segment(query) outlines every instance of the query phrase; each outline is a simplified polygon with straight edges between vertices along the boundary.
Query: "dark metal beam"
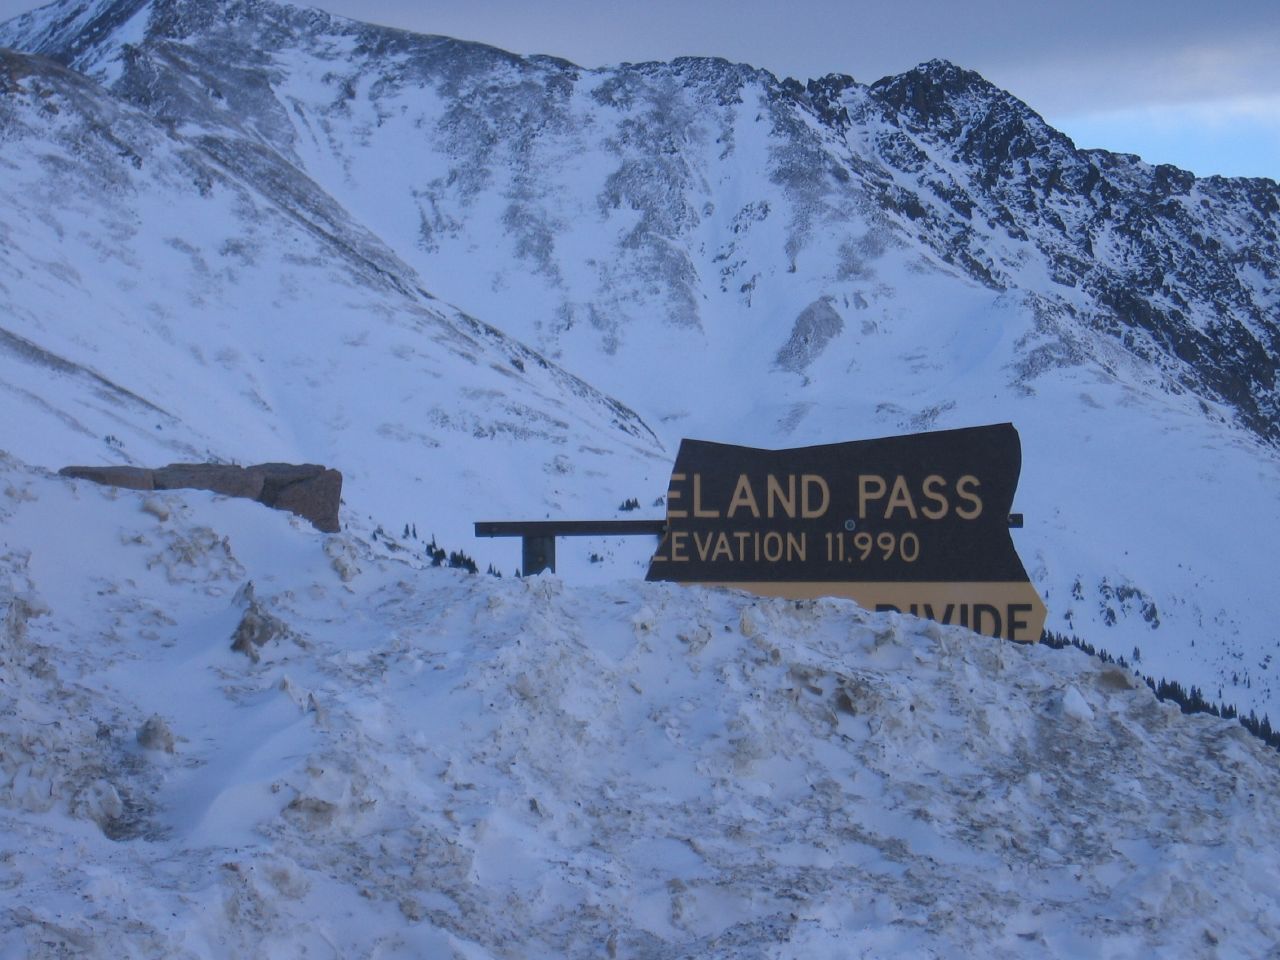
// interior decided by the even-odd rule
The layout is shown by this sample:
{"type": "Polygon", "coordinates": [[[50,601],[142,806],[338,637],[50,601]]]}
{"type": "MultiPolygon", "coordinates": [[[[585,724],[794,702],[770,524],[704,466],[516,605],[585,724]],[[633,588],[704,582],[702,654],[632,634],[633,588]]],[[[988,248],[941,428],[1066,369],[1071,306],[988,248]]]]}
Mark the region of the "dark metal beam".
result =
{"type": "Polygon", "coordinates": [[[548,570],[555,573],[555,536],[525,536],[522,540],[522,567],[521,572],[523,576],[530,576],[548,570]]]}
{"type": "Polygon", "coordinates": [[[475,522],[475,536],[480,537],[532,537],[636,535],[644,534],[660,535],[666,530],[666,520],[650,520],[555,521],[507,521],[475,522]]]}

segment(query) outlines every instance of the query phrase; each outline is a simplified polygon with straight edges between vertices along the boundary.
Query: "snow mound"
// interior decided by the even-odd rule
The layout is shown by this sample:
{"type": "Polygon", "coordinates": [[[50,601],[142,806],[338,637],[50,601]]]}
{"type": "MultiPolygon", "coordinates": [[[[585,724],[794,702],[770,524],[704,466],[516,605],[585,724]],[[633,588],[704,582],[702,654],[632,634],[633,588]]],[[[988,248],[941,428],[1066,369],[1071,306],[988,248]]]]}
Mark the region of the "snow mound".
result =
{"type": "Polygon", "coordinates": [[[1114,956],[1265,955],[1280,938],[1276,756],[1230,721],[1180,715],[1124,672],[1075,652],[1017,646],[897,615],[872,615],[845,601],[785,602],[642,581],[579,589],[551,576],[504,580],[418,566],[351,535],[322,536],[300,520],[207,493],[111,491],[0,460],[0,645],[0,858],[6,873],[0,956],[182,956],[587,957],[1114,956]],[[253,658],[231,648],[247,620],[270,625],[248,640],[253,658]]]}

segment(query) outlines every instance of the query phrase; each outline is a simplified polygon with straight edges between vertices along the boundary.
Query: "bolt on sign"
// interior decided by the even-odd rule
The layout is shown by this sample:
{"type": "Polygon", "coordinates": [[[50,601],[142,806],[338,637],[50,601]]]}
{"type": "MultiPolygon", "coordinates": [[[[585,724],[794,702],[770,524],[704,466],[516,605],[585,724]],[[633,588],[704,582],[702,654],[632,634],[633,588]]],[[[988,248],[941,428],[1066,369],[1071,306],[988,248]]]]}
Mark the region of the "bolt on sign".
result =
{"type": "Polygon", "coordinates": [[[851,598],[867,609],[899,611],[1017,641],[1039,641],[1047,611],[1027,576],[1009,534],[1009,516],[1021,468],[1021,439],[1011,423],[783,450],[766,450],[687,439],[681,442],[667,496],[666,530],[650,564],[647,580],[732,586],[763,595],[799,599],[826,596],[851,598]]]}

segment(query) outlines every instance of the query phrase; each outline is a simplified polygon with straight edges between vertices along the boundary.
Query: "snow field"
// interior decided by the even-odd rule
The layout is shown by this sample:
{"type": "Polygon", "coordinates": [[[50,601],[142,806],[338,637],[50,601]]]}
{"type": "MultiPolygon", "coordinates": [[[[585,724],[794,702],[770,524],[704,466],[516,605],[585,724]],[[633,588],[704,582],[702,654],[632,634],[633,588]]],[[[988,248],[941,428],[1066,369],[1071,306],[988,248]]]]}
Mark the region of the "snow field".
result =
{"type": "Polygon", "coordinates": [[[0,466],[3,765],[0,769],[0,858],[6,878],[0,956],[151,956],[620,957],[1079,956],[1265,956],[1277,940],[1276,757],[1236,725],[1162,705],[1128,673],[1073,652],[1012,645],[909,618],[871,615],[844,601],[789,602],[637,581],[578,588],[553,576],[502,580],[416,566],[350,533],[324,537],[293,517],[199,492],[132,493],[63,480],[7,459],[0,466]],[[249,609],[266,624],[255,660],[230,646],[249,609]]]}

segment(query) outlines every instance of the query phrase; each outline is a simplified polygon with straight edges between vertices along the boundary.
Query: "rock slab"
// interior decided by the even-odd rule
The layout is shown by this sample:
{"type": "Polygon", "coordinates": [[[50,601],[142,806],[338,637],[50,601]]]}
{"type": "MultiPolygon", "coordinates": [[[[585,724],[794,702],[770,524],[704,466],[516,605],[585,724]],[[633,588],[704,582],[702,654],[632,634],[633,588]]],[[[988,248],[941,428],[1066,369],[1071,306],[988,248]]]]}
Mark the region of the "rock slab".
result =
{"type": "Polygon", "coordinates": [[[128,489],[149,490],[201,489],[227,496],[250,499],[270,507],[287,511],[306,519],[323,532],[338,532],[342,477],[340,471],[315,464],[293,464],[272,462],[245,467],[215,463],[173,464],[153,469],[127,466],[67,466],[59,471],[60,475],[128,489]]]}

